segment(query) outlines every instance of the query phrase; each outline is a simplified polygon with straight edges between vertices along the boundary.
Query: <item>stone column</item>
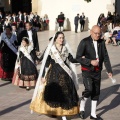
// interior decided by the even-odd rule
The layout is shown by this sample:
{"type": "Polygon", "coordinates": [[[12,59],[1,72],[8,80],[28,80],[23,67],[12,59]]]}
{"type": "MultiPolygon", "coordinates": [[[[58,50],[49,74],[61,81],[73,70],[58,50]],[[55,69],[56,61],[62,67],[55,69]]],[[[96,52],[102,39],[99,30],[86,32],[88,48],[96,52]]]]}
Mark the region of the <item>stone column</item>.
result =
{"type": "Polygon", "coordinates": [[[40,0],[32,0],[32,12],[38,12],[38,6],[39,8],[38,1],[40,0]]]}
{"type": "Polygon", "coordinates": [[[42,7],[42,2],[45,0],[41,1],[43,0],[38,0],[38,11],[37,11],[39,15],[41,15],[42,7]]]}
{"type": "Polygon", "coordinates": [[[4,0],[4,11],[11,11],[11,0],[4,0]]]}

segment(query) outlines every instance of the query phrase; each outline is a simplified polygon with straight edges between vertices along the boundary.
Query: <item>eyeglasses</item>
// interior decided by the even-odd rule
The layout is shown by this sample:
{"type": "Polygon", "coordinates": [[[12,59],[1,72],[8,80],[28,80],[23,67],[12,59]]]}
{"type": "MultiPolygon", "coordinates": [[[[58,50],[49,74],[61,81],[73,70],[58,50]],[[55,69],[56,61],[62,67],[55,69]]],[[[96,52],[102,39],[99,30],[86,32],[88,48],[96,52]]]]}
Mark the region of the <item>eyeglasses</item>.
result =
{"type": "Polygon", "coordinates": [[[101,32],[99,33],[92,31],[95,35],[101,35],[101,32]]]}

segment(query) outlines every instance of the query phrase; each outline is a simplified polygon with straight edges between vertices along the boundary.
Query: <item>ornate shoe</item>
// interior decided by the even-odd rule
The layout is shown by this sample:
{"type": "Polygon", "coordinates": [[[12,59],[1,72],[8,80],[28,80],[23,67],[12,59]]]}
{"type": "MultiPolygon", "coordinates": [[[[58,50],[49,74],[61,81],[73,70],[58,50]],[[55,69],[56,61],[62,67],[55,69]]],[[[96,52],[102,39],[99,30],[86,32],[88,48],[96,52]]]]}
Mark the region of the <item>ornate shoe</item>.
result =
{"type": "Polygon", "coordinates": [[[57,116],[55,115],[51,115],[52,118],[57,118],[57,116]]]}
{"type": "Polygon", "coordinates": [[[90,119],[95,120],[104,120],[99,116],[96,117],[98,118],[95,118],[92,116],[90,116],[90,119]]]}
{"type": "Polygon", "coordinates": [[[85,119],[85,112],[83,111],[82,110],[79,114],[79,115],[81,119],[85,119]]]}
{"type": "Polygon", "coordinates": [[[30,87],[26,87],[26,90],[30,90],[30,87]]]}

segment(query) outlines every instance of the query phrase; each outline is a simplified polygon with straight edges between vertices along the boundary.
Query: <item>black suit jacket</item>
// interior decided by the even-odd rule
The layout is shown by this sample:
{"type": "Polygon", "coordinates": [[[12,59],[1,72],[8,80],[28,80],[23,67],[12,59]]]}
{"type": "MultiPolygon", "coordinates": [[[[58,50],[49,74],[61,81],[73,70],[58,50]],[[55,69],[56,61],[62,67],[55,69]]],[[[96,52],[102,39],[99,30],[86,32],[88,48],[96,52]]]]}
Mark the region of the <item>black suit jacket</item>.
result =
{"type": "Polygon", "coordinates": [[[4,18],[3,15],[0,15],[0,21],[4,18]]]}
{"type": "MultiPolygon", "coordinates": [[[[33,40],[34,48],[35,51],[39,51],[39,46],[37,32],[34,30],[32,30],[32,36],[33,40]]],[[[27,31],[28,30],[25,30],[21,32],[19,36],[18,41],[19,45],[20,45],[23,37],[29,37],[27,31]]]]}
{"type": "Polygon", "coordinates": [[[34,15],[33,19],[36,19],[36,22],[39,22],[40,20],[40,16],[37,15],[37,16],[34,15]]]}
{"type": "Polygon", "coordinates": [[[26,22],[30,21],[28,20],[28,16],[26,14],[26,21],[25,20],[25,15],[24,18],[24,22],[26,22]]]}
{"type": "Polygon", "coordinates": [[[78,25],[79,17],[77,15],[74,19],[74,24],[77,25],[78,25]]]}
{"type": "Polygon", "coordinates": [[[85,16],[80,16],[80,23],[86,22],[85,21],[85,16]]]}
{"type": "Polygon", "coordinates": [[[15,22],[13,17],[11,17],[11,21],[14,22],[18,23],[16,22],[18,22],[18,17],[16,15],[15,20],[15,22]]]}
{"type": "Polygon", "coordinates": [[[62,14],[58,15],[58,18],[57,19],[59,23],[59,20],[63,20],[63,23],[65,19],[64,14],[62,14]]]}
{"type": "MultiPolygon", "coordinates": [[[[21,21],[24,21],[24,15],[22,13],[21,17],[21,21]]],[[[21,15],[18,15],[19,23],[20,21],[19,16],[21,15]]]]}
{"type": "MultiPolygon", "coordinates": [[[[94,46],[93,42],[93,38],[92,40],[91,36],[90,36],[86,38],[81,41],[78,47],[77,52],[76,58],[77,60],[81,65],[82,66],[89,69],[89,70],[94,71],[94,67],[95,66],[91,65],[91,60],[96,60],[96,55],[94,46]],[[83,58],[81,57],[85,56],[85,58],[83,58]]],[[[99,64],[100,70],[102,70],[103,62],[104,62],[106,68],[108,73],[112,73],[112,70],[108,54],[105,44],[104,40],[100,39],[97,41],[98,48],[99,64]]]]}

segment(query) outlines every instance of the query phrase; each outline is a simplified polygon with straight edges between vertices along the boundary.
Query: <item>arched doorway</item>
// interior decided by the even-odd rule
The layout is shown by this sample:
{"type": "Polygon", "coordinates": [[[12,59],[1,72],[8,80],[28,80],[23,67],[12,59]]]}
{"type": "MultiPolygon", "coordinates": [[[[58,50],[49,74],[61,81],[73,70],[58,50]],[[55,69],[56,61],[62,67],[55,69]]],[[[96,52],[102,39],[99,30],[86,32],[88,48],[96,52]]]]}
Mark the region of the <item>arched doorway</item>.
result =
{"type": "Polygon", "coordinates": [[[31,1],[33,0],[11,0],[12,10],[12,12],[18,13],[19,11],[24,12],[30,13],[32,10],[32,2],[31,1]]]}

